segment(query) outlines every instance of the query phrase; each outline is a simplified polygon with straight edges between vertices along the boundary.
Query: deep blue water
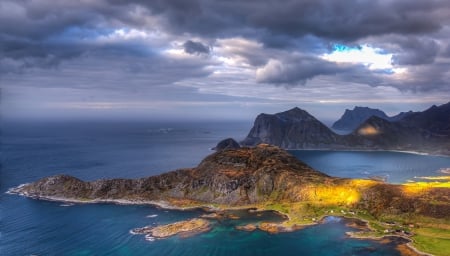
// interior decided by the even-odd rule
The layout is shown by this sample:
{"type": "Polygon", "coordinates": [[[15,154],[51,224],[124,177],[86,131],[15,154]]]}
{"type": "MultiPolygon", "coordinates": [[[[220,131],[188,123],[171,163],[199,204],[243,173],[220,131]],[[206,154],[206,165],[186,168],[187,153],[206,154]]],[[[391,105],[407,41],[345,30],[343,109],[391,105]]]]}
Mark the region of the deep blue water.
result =
{"type": "MultiPolygon", "coordinates": [[[[235,230],[234,225],[278,218],[270,212],[261,217],[244,214],[242,219],[214,223],[211,232],[187,238],[174,237],[152,242],[146,241],[143,236],[129,234],[130,229],[147,225],[162,224],[194,217],[201,215],[203,211],[168,211],[149,206],[128,206],[108,204],[61,206],[61,203],[34,200],[4,193],[8,188],[54,174],[65,173],[87,180],[122,177],[131,178],[153,175],[178,168],[195,166],[208,154],[213,153],[209,150],[221,139],[228,137],[242,139],[250,129],[251,123],[120,123],[116,122],[102,123],[27,123],[3,124],[1,138],[0,205],[0,255],[241,255],[399,255],[394,244],[380,244],[375,241],[350,239],[345,236],[345,232],[351,230],[339,218],[330,218],[325,224],[313,226],[295,232],[272,235],[257,231],[249,233],[235,230]]],[[[343,152],[321,151],[294,151],[296,155],[315,168],[336,176],[359,177],[389,174],[389,181],[400,181],[421,175],[438,175],[437,169],[450,167],[450,159],[389,152],[343,152]]]]}
{"type": "Polygon", "coordinates": [[[326,173],[332,176],[355,178],[365,178],[374,176],[384,178],[390,183],[404,183],[410,180],[420,180],[419,177],[430,176],[443,176],[442,169],[450,168],[450,157],[422,155],[400,152],[378,151],[373,152],[361,151],[337,151],[323,150],[319,151],[309,150],[292,150],[291,153],[315,169],[326,173]]]}

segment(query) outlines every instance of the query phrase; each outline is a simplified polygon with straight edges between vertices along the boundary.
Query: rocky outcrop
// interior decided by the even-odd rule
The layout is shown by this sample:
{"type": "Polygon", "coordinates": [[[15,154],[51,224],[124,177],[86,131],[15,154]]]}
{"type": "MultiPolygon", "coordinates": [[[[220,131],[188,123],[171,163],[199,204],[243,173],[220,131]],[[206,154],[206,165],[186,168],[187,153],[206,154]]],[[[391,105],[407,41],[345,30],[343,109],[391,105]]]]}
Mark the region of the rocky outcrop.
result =
{"type": "Polygon", "coordinates": [[[178,235],[185,236],[189,235],[196,234],[208,231],[210,228],[210,223],[206,220],[199,218],[195,218],[189,220],[176,222],[174,223],[154,227],[148,226],[140,228],[136,228],[130,231],[133,234],[145,234],[148,238],[152,237],[157,238],[167,238],[171,236],[178,235]]]}
{"type": "Polygon", "coordinates": [[[298,108],[294,108],[288,111],[272,115],[268,114],[260,114],[256,119],[253,127],[242,144],[250,146],[259,144],[260,143],[266,143],[279,146],[283,148],[294,148],[298,149],[307,148],[326,148],[335,145],[340,144],[340,137],[319,121],[307,112],[298,108]]]}
{"type": "Polygon", "coordinates": [[[213,150],[220,151],[228,149],[236,149],[240,148],[240,144],[232,138],[228,138],[219,142],[213,149],[213,150]]]}

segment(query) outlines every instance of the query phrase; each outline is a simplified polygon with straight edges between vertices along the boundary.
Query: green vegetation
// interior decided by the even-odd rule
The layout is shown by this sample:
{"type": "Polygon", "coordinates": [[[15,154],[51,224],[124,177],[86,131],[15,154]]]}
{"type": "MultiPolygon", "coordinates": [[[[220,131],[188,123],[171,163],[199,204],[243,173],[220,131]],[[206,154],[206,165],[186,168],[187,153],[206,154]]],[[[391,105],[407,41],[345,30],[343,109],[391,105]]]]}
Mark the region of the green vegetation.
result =
{"type": "Polygon", "coordinates": [[[427,252],[436,255],[448,255],[450,251],[450,234],[449,230],[435,229],[436,230],[424,229],[419,229],[414,230],[416,235],[412,238],[414,247],[421,251],[427,252]]]}

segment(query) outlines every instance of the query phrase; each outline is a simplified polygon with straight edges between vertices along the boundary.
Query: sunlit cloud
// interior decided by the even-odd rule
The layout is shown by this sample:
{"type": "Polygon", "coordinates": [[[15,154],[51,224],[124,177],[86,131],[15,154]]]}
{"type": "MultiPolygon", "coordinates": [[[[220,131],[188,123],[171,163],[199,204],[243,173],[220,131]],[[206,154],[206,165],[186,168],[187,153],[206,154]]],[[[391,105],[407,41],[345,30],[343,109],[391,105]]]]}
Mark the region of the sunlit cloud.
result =
{"type": "Polygon", "coordinates": [[[367,67],[371,70],[390,70],[394,71],[392,63],[392,54],[386,53],[381,49],[372,47],[368,45],[362,45],[358,47],[349,47],[344,45],[336,44],[332,53],[325,54],[321,56],[323,59],[339,63],[344,63],[361,64],[367,67]]]}

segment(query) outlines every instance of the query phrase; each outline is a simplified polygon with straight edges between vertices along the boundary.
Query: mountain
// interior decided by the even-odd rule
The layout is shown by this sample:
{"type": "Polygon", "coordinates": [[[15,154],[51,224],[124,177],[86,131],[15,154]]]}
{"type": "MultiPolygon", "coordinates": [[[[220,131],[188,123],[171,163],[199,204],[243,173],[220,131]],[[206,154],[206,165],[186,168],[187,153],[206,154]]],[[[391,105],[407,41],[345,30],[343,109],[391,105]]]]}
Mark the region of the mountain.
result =
{"type": "Polygon", "coordinates": [[[261,209],[273,209],[288,215],[289,219],[282,227],[295,227],[296,222],[305,223],[304,219],[313,216],[328,215],[333,213],[332,209],[342,209],[338,214],[345,211],[355,211],[352,216],[359,212],[365,216],[369,214],[377,218],[395,215],[408,217],[408,224],[412,216],[426,216],[430,218],[448,218],[450,213],[449,188],[435,187],[432,183],[425,189],[418,184],[399,185],[387,184],[379,181],[338,178],[329,176],[313,169],[278,147],[262,144],[257,147],[223,150],[206,157],[197,167],[178,170],[151,177],[136,179],[112,179],[87,182],[68,175],[60,175],[49,177],[11,189],[9,192],[34,198],[83,203],[94,202],[110,202],[150,204],[157,204],[166,207],[204,207],[214,205],[214,208],[223,207],[257,207],[261,209]],[[420,193],[413,193],[419,188],[420,193]]]}
{"type": "Polygon", "coordinates": [[[354,130],[365,121],[372,116],[379,117],[389,121],[389,117],[382,111],[378,109],[374,109],[366,107],[361,107],[357,106],[352,110],[346,109],[342,117],[333,124],[332,127],[333,129],[342,130],[354,130]]]}
{"type": "Polygon", "coordinates": [[[426,142],[426,140],[417,128],[413,127],[409,127],[397,122],[390,122],[380,117],[372,116],[364,122],[349,135],[345,137],[345,139],[352,142],[347,144],[360,148],[377,149],[408,150],[415,150],[419,145],[423,146],[426,142]]]}
{"type": "Polygon", "coordinates": [[[314,117],[304,110],[297,108],[297,107],[287,111],[275,114],[262,114],[258,115],[250,132],[241,144],[246,145],[256,145],[260,143],[266,143],[279,146],[285,148],[325,148],[339,143],[339,136],[333,132],[326,126],[319,121],[314,117]]]}
{"type": "Polygon", "coordinates": [[[401,120],[408,116],[409,116],[415,113],[416,112],[410,111],[406,112],[401,112],[398,114],[394,116],[388,118],[387,120],[394,122],[400,121],[401,120]]]}
{"type": "Polygon", "coordinates": [[[260,114],[256,119],[253,126],[248,135],[241,143],[242,145],[253,146],[263,142],[288,149],[333,149],[344,150],[348,149],[355,150],[398,150],[422,152],[436,154],[450,155],[450,103],[439,106],[434,106],[422,112],[410,112],[402,113],[389,119],[401,119],[397,121],[391,121],[375,116],[369,117],[355,128],[352,133],[345,135],[336,134],[307,112],[298,108],[272,115],[266,114],[260,114]]]}
{"type": "Polygon", "coordinates": [[[410,127],[415,127],[419,128],[423,132],[428,133],[432,136],[447,138],[450,138],[450,102],[439,106],[434,105],[428,109],[422,112],[416,112],[409,115],[404,118],[400,121],[403,125],[410,127]]]}
{"type": "Polygon", "coordinates": [[[450,102],[439,106],[434,106],[422,112],[409,112],[400,120],[396,122],[392,122],[373,116],[367,120],[362,124],[351,134],[347,138],[351,140],[354,146],[362,145],[369,148],[400,150],[422,151],[423,152],[450,155],[450,102]]]}

